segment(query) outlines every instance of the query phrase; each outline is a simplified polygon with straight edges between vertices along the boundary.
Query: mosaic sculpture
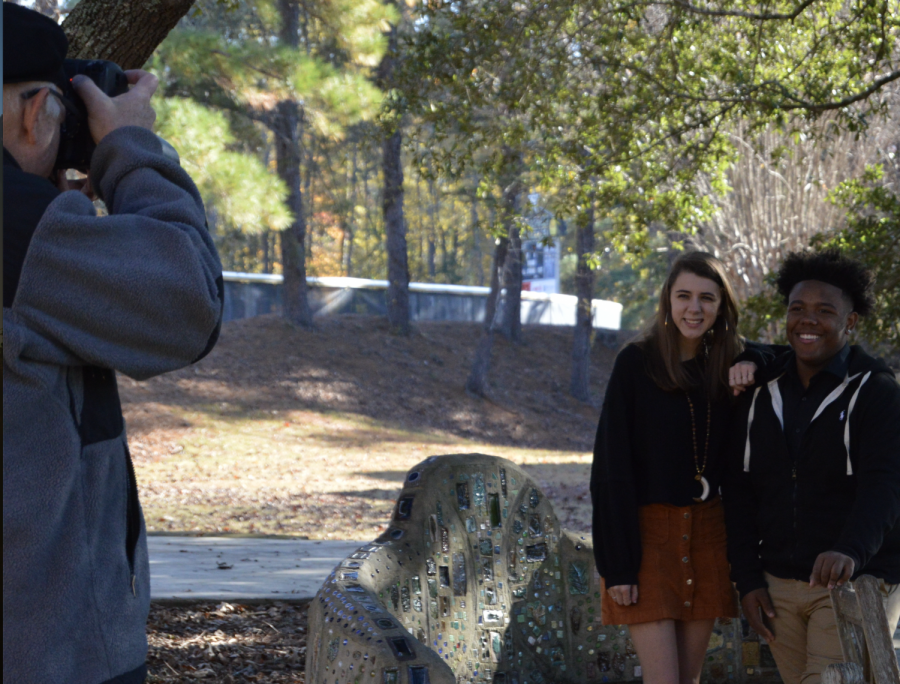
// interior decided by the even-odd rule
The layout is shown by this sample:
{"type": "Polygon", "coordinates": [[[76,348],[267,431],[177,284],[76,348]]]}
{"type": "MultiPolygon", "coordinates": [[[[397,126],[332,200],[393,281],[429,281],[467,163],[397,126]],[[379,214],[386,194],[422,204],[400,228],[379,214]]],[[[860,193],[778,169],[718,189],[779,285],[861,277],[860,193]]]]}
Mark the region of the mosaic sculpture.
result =
{"type": "MultiPolygon", "coordinates": [[[[334,570],[310,605],[307,684],[476,684],[565,684],[640,680],[641,669],[625,627],[600,625],[600,584],[589,539],[561,529],[551,505],[530,476],[509,460],[478,454],[459,454],[430,457],[408,472],[388,529],[375,541],[361,547],[334,570]]],[[[713,682],[742,681],[739,621],[727,621],[714,631],[706,669],[714,672],[713,682]]]]}

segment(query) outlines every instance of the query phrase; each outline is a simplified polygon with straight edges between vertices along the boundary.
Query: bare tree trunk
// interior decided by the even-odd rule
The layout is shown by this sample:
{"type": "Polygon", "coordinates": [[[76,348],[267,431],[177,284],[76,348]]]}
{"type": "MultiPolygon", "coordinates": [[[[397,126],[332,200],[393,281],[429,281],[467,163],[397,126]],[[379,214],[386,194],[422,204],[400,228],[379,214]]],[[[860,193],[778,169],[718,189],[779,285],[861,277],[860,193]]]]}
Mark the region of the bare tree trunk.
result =
{"type": "Polygon", "coordinates": [[[103,59],[114,61],[124,69],[135,69],[143,66],[157,47],[190,9],[195,0],[156,0],[152,2],[141,0],[82,0],[72,10],[62,25],[69,41],[68,58],[103,59]]]}
{"type": "Polygon", "coordinates": [[[436,280],[436,243],[431,235],[427,240],[427,271],[429,280],[433,282],[436,280]]]}
{"type": "Polygon", "coordinates": [[[498,330],[500,318],[497,305],[501,284],[500,274],[503,270],[508,248],[508,238],[504,237],[496,243],[491,280],[491,290],[487,299],[482,336],[476,349],[472,367],[465,386],[466,391],[476,396],[483,397],[487,395],[488,375],[495,332],[498,330]]]}
{"type": "Polygon", "coordinates": [[[494,332],[492,328],[488,328],[484,330],[477,346],[473,363],[472,368],[466,382],[465,388],[467,392],[479,397],[485,397],[487,393],[488,375],[494,338],[494,332]]]}
{"type": "Polygon", "coordinates": [[[345,275],[349,278],[352,274],[352,263],[355,231],[357,196],[357,172],[358,142],[354,144],[352,156],[352,162],[351,175],[349,183],[349,212],[347,220],[346,231],[347,248],[345,266],[345,275]]]}
{"type": "Polygon", "coordinates": [[[441,254],[441,260],[442,266],[441,270],[443,275],[449,280],[451,265],[451,260],[450,251],[447,244],[446,233],[443,229],[439,229],[439,242],[441,254]]]}
{"type": "Polygon", "coordinates": [[[352,226],[348,226],[348,229],[346,233],[346,242],[347,246],[346,248],[345,269],[344,267],[345,276],[350,277],[352,276],[352,261],[353,257],[354,235],[355,234],[352,226]]]}
{"type": "MultiPolygon", "coordinates": [[[[282,232],[283,270],[284,274],[283,297],[283,316],[292,323],[306,327],[312,327],[312,314],[308,303],[305,259],[306,223],[302,200],[300,166],[301,112],[299,105],[293,100],[283,100],[276,105],[273,126],[278,176],[285,182],[288,189],[287,204],[294,216],[293,224],[282,232]]],[[[282,22],[280,42],[296,49],[299,44],[299,15],[297,3],[292,0],[278,0],[278,7],[282,22]]]]}
{"type": "Polygon", "coordinates": [[[314,198],[311,192],[312,165],[313,153],[312,144],[313,140],[312,133],[308,132],[306,136],[310,143],[302,145],[302,154],[305,162],[304,166],[303,195],[306,199],[304,206],[306,212],[305,223],[307,227],[308,238],[306,244],[306,255],[307,261],[312,261],[314,230],[313,224],[314,210],[314,198]]]}
{"type": "Polygon", "coordinates": [[[416,261],[417,269],[416,277],[420,280],[425,280],[427,269],[423,268],[426,263],[425,236],[423,213],[423,208],[421,182],[421,177],[417,172],[415,184],[415,211],[417,230],[416,229],[417,238],[416,242],[417,248],[417,257],[416,261]]]}
{"type": "Polygon", "coordinates": [[[520,153],[507,150],[505,154],[507,158],[508,180],[503,193],[503,204],[505,231],[509,240],[508,252],[505,261],[503,284],[506,291],[503,309],[503,316],[500,330],[503,335],[512,341],[518,343],[522,343],[521,314],[522,266],[521,249],[521,240],[517,218],[521,213],[521,200],[524,189],[521,179],[522,158],[520,153]]]}
{"type": "Polygon", "coordinates": [[[471,230],[472,238],[472,262],[474,273],[474,279],[478,286],[483,286],[484,282],[484,274],[481,239],[479,227],[479,218],[477,208],[477,200],[475,192],[473,190],[470,203],[471,230]]]}
{"type": "Polygon", "coordinates": [[[270,252],[270,246],[269,242],[270,238],[270,230],[265,230],[261,235],[263,258],[263,272],[267,274],[271,273],[270,252]]]}
{"type": "Polygon", "coordinates": [[[388,287],[386,300],[389,325],[401,335],[408,336],[410,331],[409,275],[405,220],[403,214],[403,171],[401,161],[401,134],[399,128],[385,140],[383,160],[384,187],[383,211],[385,219],[386,238],[388,257],[388,287]]]}
{"type": "Polygon", "coordinates": [[[429,199],[430,199],[428,212],[429,220],[428,249],[428,276],[433,283],[436,279],[436,248],[437,244],[436,237],[436,199],[435,184],[433,179],[429,179],[428,183],[429,199]]]}
{"type": "Polygon", "coordinates": [[[369,202],[370,196],[368,183],[369,171],[369,158],[367,153],[363,159],[362,174],[363,196],[363,204],[365,208],[365,228],[370,234],[374,233],[378,230],[374,225],[373,217],[374,213],[369,211],[369,202]]]}
{"type": "Polygon", "coordinates": [[[467,391],[478,396],[485,396],[494,334],[500,332],[515,342],[521,342],[521,294],[522,274],[521,247],[517,219],[521,212],[521,197],[524,189],[521,182],[522,164],[521,154],[506,148],[504,152],[505,160],[505,181],[502,204],[502,218],[506,235],[498,241],[495,250],[494,267],[491,276],[491,292],[487,303],[484,332],[477,348],[471,371],[466,383],[467,391]],[[503,307],[497,306],[501,285],[505,288],[506,294],[503,307]]]}
{"type": "Polygon", "coordinates": [[[518,226],[513,220],[510,227],[509,247],[505,267],[504,287],[506,291],[504,300],[503,317],[501,332],[507,339],[520,344],[523,340],[521,322],[522,261],[521,254],[521,239],[518,226]]]}
{"type": "Polygon", "coordinates": [[[572,396],[580,401],[587,402],[591,401],[590,386],[590,353],[593,333],[591,308],[594,282],[594,273],[588,262],[588,258],[594,249],[594,209],[592,203],[577,216],[576,253],[577,257],[576,290],[578,298],[576,313],[576,322],[573,333],[572,366],[570,389],[572,396]]]}
{"type": "MultiPolygon", "coordinates": [[[[406,229],[403,208],[403,172],[401,154],[401,138],[402,116],[398,116],[392,132],[386,132],[383,147],[383,171],[384,179],[383,210],[388,258],[388,287],[386,295],[387,316],[391,328],[405,337],[410,334],[409,274],[406,229]]],[[[388,48],[379,66],[378,79],[383,90],[389,88],[393,78],[394,60],[398,53],[398,30],[396,26],[392,26],[388,35],[388,48]]],[[[402,3],[391,2],[396,5],[402,3]]]]}
{"type": "Polygon", "coordinates": [[[459,251],[459,229],[455,225],[452,230],[450,253],[451,282],[458,283],[460,279],[459,274],[459,261],[458,257],[459,251]]]}
{"type": "Polygon", "coordinates": [[[504,268],[509,242],[507,237],[503,236],[496,243],[491,274],[490,291],[486,302],[485,323],[485,327],[496,327],[495,319],[496,315],[501,286],[501,281],[500,276],[504,268]]]}

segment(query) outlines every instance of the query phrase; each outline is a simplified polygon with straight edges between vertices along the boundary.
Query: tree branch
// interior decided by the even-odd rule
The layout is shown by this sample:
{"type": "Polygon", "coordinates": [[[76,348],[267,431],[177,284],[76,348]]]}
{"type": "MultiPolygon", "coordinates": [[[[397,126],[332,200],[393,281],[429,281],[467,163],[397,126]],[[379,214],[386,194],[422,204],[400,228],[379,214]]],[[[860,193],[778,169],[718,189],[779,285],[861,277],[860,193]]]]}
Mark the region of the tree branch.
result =
{"type": "Polygon", "coordinates": [[[688,2],[680,0],[675,0],[672,2],[662,2],[657,4],[677,7],[696,14],[719,17],[738,17],[758,21],[792,20],[799,16],[803,11],[818,1],[816,0],[805,0],[798,5],[792,13],[756,13],[733,10],[711,10],[695,6],[688,2]]]}
{"type": "Polygon", "coordinates": [[[195,0],[164,0],[157,2],[140,2],[133,0],[82,0],[68,15],[62,25],[69,41],[68,57],[72,58],[93,59],[107,59],[115,62],[125,69],[141,68],[156,48],[189,10],[195,0]]]}
{"type": "Polygon", "coordinates": [[[802,109],[813,112],[820,112],[841,109],[855,103],[866,99],[886,85],[900,78],[900,70],[896,70],[876,80],[867,88],[854,95],[847,97],[835,102],[818,104],[805,101],[791,95],[782,87],[785,96],[793,100],[795,104],[774,105],[777,109],[783,109],[788,111],[802,109]]]}

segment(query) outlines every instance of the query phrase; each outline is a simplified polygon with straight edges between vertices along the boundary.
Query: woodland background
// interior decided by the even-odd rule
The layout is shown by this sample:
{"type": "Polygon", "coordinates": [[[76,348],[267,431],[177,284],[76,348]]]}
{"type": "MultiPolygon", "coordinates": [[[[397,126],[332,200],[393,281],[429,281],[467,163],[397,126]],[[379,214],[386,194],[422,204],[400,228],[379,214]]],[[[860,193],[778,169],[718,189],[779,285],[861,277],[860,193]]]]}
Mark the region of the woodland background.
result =
{"type": "MultiPolygon", "coordinates": [[[[783,313],[768,280],[786,250],[836,244],[874,269],[879,303],[857,338],[900,365],[900,125],[900,0],[79,0],[36,0],[28,4],[64,22],[72,57],[112,59],[126,68],[148,67],[159,76],[158,132],[174,144],[201,190],[225,269],[285,275],[285,316],[229,322],[214,352],[191,368],[140,383],[122,377],[120,388],[147,526],[153,532],[258,533],[370,539],[382,530],[407,468],[428,454],[477,451],[510,457],[534,474],[567,527],[587,529],[590,443],[614,351],[594,343],[589,317],[591,297],[617,300],[625,306],[623,327],[634,330],[651,320],[662,276],[682,249],[711,249],[727,263],[743,303],[742,329],[749,338],[778,339],[783,313]],[[522,244],[534,216],[551,213],[551,236],[563,246],[563,290],[581,300],[576,327],[520,330],[517,312],[522,244]],[[346,275],[389,280],[387,321],[350,315],[313,321],[306,303],[305,275],[346,275]],[[493,289],[486,324],[409,324],[408,281],[488,285],[493,289]]],[[[148,627],[150,682],[233,681],[302,682],[306,647],[305,606],[280,605],[153,606],[148,627]]]]}
{"type": "Polygon", "coordinates": [[[397,334],[409,335],[408,281],[491,285],[488,320],[465,387],[484,396],[495,333],[522,342],[517,313],[521,276],[521,244],[535,215],[551,215],[549,238],[562,244],[562,292],[579,295],[581,304],[572,344],[571,394],[588,401],[589,299],[606,298],[625,304],[623,328],[638,329],[650,320],[667,265],[683,249],[711,250],[727,263],[745,308],[742,330],[750,339],[778,340],[783,312],[771,289],[771,273],[787,250],[836,244],[873,267],[879,288],[877,312],[861,326],[860,340],[888,356],[900,349],[900,176],[898,108],[900,0],[633,1],[598,0],[159,0],[151,22],[138,0],[36,0],[35,8],[63,20],[76,56],[111,58],[128,67],[144,66],[160,76],[157,132],[174,144],[201,189],[226,270],[285,275],[285,317],[295,325],[311,327],[305,276],[345,275],[389,280],[388,320],[397,334]],[[502,307],[495,304],[501,287],[510,293],[502,307]]]}

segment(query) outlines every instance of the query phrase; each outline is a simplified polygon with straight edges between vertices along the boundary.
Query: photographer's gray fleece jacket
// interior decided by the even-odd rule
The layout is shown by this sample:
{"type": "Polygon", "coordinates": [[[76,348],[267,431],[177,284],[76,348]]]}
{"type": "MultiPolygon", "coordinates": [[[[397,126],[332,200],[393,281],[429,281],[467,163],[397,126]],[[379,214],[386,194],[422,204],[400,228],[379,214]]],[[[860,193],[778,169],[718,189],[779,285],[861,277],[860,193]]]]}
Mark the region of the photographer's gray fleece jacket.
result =
{"type": "Polygon", "coordinates": [[[207,228],[202,201],[191,179],[177,164],[164,157],[158,138],[144,129],[129,127],[111,132],[96,149],[90,174],[111,215],[97,218],[92,203],[80,192],[65,192],[49,204],[28,247],[15,300],[3,312],[3,681],[7,684],[94,684],[142,679],[147,650],[146,623],[149,610],[149,570],[146,537],[116,389],[115,370],[140,380],[188,365],[210,351],[218,335],[222,308],[221,265],[207,228]]]}

